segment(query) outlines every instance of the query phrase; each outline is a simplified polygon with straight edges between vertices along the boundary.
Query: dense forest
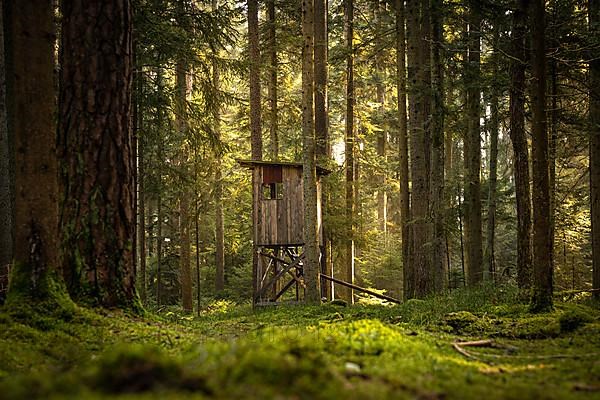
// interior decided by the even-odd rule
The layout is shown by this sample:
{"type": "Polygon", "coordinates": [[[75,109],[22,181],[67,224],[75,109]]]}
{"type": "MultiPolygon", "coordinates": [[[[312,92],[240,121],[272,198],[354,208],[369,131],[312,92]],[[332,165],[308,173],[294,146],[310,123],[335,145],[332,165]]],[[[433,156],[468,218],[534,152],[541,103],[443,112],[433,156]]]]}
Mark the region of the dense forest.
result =
{"type": "Polygon", "coordinates": [[[118,395],[217,398],[579,398],[600,392],[600,69],[600,0],[246,0],[0,0],[0,398],[100,398],[118,395]]]}

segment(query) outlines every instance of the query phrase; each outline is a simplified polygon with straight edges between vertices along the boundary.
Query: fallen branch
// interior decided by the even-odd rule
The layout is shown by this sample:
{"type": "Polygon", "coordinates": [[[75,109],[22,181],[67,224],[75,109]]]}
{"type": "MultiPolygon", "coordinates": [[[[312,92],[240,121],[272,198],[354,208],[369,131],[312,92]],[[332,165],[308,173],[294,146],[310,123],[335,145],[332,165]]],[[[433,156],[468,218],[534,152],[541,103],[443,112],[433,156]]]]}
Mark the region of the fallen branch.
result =
{"type": "Polygon", "coordinates": [[[502,358],[525,359],[541,360],[550,359],[565,359],[569,358],[576,359],[581,358],[596,357],[600,356],[600,353],[574,354],[535,355],[522,355],[502,354],[480,353],[474,354],[464,349],[463,347],[486,347],[504,349],[510,351],[516,350],[517,348],[513,346],[503,345],[499,344],[492,340],[477,340],[479,341],[459,342],[454,342],[452,345],[455,350],[464,356],[471,359],[492,365],[491,362],[482,359],[479,357],[502,358]]]}

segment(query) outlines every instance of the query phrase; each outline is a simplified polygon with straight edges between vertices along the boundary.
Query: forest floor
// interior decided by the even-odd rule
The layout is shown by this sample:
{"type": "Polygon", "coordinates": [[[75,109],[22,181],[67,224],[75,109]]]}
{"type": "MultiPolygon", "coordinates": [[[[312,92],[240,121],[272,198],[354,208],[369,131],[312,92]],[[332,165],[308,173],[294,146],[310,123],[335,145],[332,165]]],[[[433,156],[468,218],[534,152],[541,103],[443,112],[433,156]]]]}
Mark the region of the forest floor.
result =
{"type": "Polygon", "coordinates": [[[215,302],[205,309],[200,317],[184,316],[168,310],[139,317],[120,312],[82,308],[33,310],[25,305],[0,310],[0,399],[69,398],[137,398],[356,399],[414,398],[423,399],[527,399],[600,398],[600,308],[587,300],[556,303],[553,313],[531,315],[512,289],[495,290],[484,289],[476,292],[460,292],[424,301],[414,300],[398,306],[292,306],[252,310],[250,306],[236,306],[225,301],[215,302]],[[490,340],[481,346],[453,346],[455,342],[490,340]]]}

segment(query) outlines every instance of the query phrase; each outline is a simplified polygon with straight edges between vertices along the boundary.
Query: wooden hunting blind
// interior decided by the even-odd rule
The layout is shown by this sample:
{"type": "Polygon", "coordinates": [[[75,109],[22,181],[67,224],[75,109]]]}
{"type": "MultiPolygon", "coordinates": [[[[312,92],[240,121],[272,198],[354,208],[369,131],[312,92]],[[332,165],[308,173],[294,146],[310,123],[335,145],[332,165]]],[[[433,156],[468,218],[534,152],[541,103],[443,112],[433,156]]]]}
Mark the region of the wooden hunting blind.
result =
{"type": "MultiPolygon", "coordinates": [[[[254,304],[259,305],[273,304],[284,299],[298,301],[302,299],[305,286],[303,278],[302,263],[304,256],[303,248],[304,242],[303,234],[304,224],[303,163],[258,161],[250,160],[237,160],[240,165],[252,170],[253,203],[253,232],[254,250],[258,259],[254,264],[253,272],[254,304]],[[287,291],[293,287],[295,288],[295,295],[287,291]]],[[[317,215],[319,234],[319,243],[323,245],[323,234],[321,204],[321,177],[331,172],[323,168],[317,166],[317,215]]]]}

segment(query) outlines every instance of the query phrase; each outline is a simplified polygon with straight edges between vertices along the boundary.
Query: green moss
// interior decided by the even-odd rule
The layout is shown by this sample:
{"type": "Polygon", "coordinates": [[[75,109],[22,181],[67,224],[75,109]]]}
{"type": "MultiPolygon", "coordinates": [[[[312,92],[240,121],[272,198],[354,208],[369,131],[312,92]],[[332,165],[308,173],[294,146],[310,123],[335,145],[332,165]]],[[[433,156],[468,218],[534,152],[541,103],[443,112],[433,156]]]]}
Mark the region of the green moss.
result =
{"type": "Polygon", "coordinates": [[[574,309],[570,309],[561,314],[559,318],[559,321],[561,332],[569,333],[588,323],[592,322],[595,319],[590,315],[580,310],[574,309]]]}
{"type": "Polygon", "coordinates": [[[450,313],[445,316],[445,323],[454,329],[452,330],[459,332],[472,325],[480,319],[473,314],[467,311],[460,311],[456,312],[450,313]]]}
{"type": "Polygon", "coordinates": [[[352,306],[341,308],[332,305],[284,307],[253,310],[249,305],[238,307],[229,305],[223,313],[216,304],[214,310],[199,318],[178,318],[178,313],[140,316],[115,310],[76,308],[70,316],[47,312],[46,319],[25,308],[16,313],[0,312],[0,356],[0,393],[7,398],[100,398],[113,397],[133,399],[160,398],[311,398],[383,399],[390,398],[504,399],[509,398],[583,399],[590,395],[573,389],[600,385],[598,359],[592,356],[600,346],[600,323],[597,310],[581,305],[558,304],[556,312],[540,315],[518,312],[519,307],[482,304],[479,295],[472,295],[476,300],[471,306],[466,295],[451,305],[447,296],[394,307],[352,306]],[[450,346],[454,341],[465,340],[464,334],[477,340],[492,337],[505,348],[468,348],[477,359],[466,358],[450,346]],[[574,314],[574,310],[594,318],[565,335],[560,326],[561,315],[574,314]],[[438,328],[455,325],[461,331],[449,334],[438,328]]]}

